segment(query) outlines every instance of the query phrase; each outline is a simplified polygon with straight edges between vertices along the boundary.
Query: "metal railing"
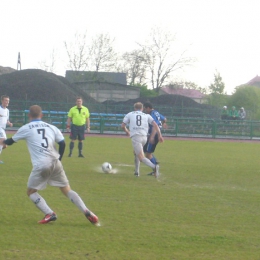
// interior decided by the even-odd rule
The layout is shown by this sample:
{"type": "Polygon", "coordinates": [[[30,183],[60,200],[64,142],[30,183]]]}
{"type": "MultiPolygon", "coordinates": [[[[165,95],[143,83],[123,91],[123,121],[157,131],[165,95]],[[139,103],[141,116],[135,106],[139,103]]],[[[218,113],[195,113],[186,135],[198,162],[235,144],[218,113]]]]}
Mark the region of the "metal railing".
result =
{"type": "MultiPolygon", "coordinates": [[[[174,117],[168,117],[167,120],[168,129],[162,129],[163,136],[190,137],[222,138],[245,139],[260,139],[260,121],[244,121],[236,120],[226,121],[215,119],[192,118],[174,117]]],[[[90,121],[91,123],[91,132],[96,133],[105,134],[109,133],[114,134],[120,134],[124,133],[121,128],[122,120],[125,114],[101,113],[91,113],[90,121]]],[[[62,132],[66,132],[67,112],[61,111],[43,111],[44,116],[43,120],[49,123],[56,125],[62,132]]],[[[17,129],[28,122],[28,110],[21,111],[17,110],[15,111],[10,111],[10,121],[14,124],[13,129],[17,129]]]]}
{"type": "MultiPolygon", "coordinates": [[[[156,105],[156,110],[160,111],[160,113],[167,117],[180,117],[207,118],[220,118],[221,113],[221,109],[212,107],[210,108],[207,106],[198,104],[198,107],[187,107],[183,105],[177,106],[173,104],[169,105],[165,104],[166,105],[156,105]]],[[[97,113],[118,114],[125,114],[133,110],[133,104],[126,103],[122,103],[118,104],[114,102],[107,101],[102,103],[94,102],[88,102],[84,103],[89,109],[91,113],[93,112],[97,113]]],[[[65,102],[36,102],[37,104],[41,106],[43,110],[48,111],[69,111],[70,107],[75,106],[75,103],[65,102]]],[[[35,101],[23,100],[14,100],[12,99],[9,106],[10,111],[19,110],[23,111],[28,109],[31,105],[35,105],[35,101]]],[[[248,113],[247,117],[250,118],[248,113]]]]}
{"type": "Polygon", "coordinates": [[[230,120],[222,121],[224,120],[206,119],[182,118],[171,118],[168,122],[167,121],[169,128],[161,131],[165,135],[192,137],[222,138],[239,139],[260,139],[260,121],[248,121],[234,120],[230,120]]]}

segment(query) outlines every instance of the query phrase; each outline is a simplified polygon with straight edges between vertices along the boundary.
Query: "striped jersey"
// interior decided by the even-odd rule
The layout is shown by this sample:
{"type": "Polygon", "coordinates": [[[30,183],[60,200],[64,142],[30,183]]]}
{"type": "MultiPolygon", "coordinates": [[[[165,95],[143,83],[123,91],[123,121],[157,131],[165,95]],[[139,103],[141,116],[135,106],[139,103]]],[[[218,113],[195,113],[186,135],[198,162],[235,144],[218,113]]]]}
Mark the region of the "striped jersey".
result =
{"type": "MultiPolygon", "coordinates": [[[[160,128],[162,128],[162,120],[163,122],[166,118],[157,111],[156,110],[152,110],[150,114],[151,116],[159,127],[160,128]]],[[[152,131],[152,127],[154,126],[150,125],[149,126],[149,133],[150,135],[152,131]]]]}

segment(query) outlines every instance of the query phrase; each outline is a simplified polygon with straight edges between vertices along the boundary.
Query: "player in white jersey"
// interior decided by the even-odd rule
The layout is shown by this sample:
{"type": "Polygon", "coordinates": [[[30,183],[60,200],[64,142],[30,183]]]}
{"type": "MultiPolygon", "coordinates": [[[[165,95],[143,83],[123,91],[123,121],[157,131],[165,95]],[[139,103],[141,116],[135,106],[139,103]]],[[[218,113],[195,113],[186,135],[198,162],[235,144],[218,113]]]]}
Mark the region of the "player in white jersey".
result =
{"type": "Polygon", "coordinates": [[[159,176],[159,164],[153,164],[150,160],[145,157],[143,150],[143,146],[146,144],[149,127],[149,124],[153,125],[153,131],[150,137],[150,142],[154,142],[154,137],[157,132],[160,142],[163,142],[163,138],[160,131],[159,127],[151,116],[142,112],[143,110],[143,104],[139,102],[134,104],[134,111],[130,112],[124,117],[123,122],[121,126],[122,128],[131,139],[135,157],[135,176],[139,177],[140,173],[139,169],[140,167],[140,161],[152,168],[155,172],[155,177],[158,178],[159,176]],[[128,131],[127,124],[129,128],[128,131]]]}
{"type": "MultiPolygon", "coordinates": [[[[6,134],[5,131],[6,125],[7,125],[11,127],[14,125],[9,121],[9,109],[7,108],[9,104],[10,101],[9,96],[5,95],[2,95],[1,98],[0,115],[0,130],[2,134],[1,133],[1,138],[6,138],[6,134]]],[[[0,155],[4,147],[0,145],[0,155]]],[[[1,165],[4,162],[0,160],[1,165]]]]}
{"type": "MultiPolygon", "coordinates": [[[[1,139],[5,140],[6,138],[6,134],[4,130],[5,129],[0,128],[0,139],[1,139]]],[[[7,145],[0,145],[0,155],[2,151],[2,150],[7,147],[5,146],[7,145]]],[[[0,163],[3,163],[1,160],[0,163]]]]}
{"type": "Polygon", "coordinates": [[[47,204],[43,197],[39,195],[38,190],[43,190],[48,184],[52,186],[59,187],[63,194],[71,200],[87,218],[91,223],[98,226],[99,224],[98,217],[88,209],[78,194],[70,188],[69,183],[62,165],[61,161],[65,148],[65,143],[63,135],[57,127],[41,120],[42,116],[42,111],[41,107],[37,105],[30,106],[29,114],[30,122],[19,129],[12,137],[5,140],[2,139],[0,144],[10,145],[22,139],[26,141],[31,158],[33,168],[29,177],[27,187],[27,194],[36,207],[44,213],[45,217],[39,221],[40,224],[44,224],[57,219],[57,215],[47,204]],[[59,151],[56,150],[55,143],[58,143],[59,147],[59,151]]]}

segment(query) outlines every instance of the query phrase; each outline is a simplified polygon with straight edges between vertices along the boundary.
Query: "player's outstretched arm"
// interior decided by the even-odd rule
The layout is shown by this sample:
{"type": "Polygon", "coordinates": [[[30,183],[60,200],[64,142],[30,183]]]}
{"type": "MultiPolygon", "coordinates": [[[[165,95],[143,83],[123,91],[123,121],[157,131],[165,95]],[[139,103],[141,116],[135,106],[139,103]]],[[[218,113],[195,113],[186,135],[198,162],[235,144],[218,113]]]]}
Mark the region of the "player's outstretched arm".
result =
{"type": "Polygon", "coordinates": [[[7,121],[7,125],[11,127],[13,127],[13,123],[12,123],[9,121],[7,121]]]}
{"type": "Polygon", "coordinates": [[[58,143],[59,147],[59,153],[60,155],[59,160],[61,161],[63,155],[65,150],[65,147],[66,145],[64,140],[63,140],[58,143]]]}
{"type": "Polygon", "coordinates": [[[122,122],[121,127],[125,132],[129,137],[130,135],[130,133],[128,129],[127,128],[125,123],[123,123],[122,122]]]}
{"type": "Polygon", "coordinates": [[[153,140],[156,133],[158,134],[158,136],[159,142],[163,142],[164,140],[163,138],[159,127],[155,121],[152,122],[153,126],[153,129],[151,135],[151,140],[153,140]]]}
{"type": "Polygon", "coordinates": [[[164,129],[168,129],[167,120],[167,118],[165,118],[162,122],[162,126],[164,129]]]}
{"type": "MultiPolygon", "coordinates": [[[[3,142],[3,144],[7,145],[11,145],[16,142],[11,138],[7,138],[9,139],[5,139],[3,142]]],[[[0,142],[0,144],[1,144],[1,143],[0,142]]]]}
{"type": "Polygon", "coordinates": [[[71,123],[72,119],[69,117],[68,116],[66,129],[69,133],[71,127],[71,123]]]}

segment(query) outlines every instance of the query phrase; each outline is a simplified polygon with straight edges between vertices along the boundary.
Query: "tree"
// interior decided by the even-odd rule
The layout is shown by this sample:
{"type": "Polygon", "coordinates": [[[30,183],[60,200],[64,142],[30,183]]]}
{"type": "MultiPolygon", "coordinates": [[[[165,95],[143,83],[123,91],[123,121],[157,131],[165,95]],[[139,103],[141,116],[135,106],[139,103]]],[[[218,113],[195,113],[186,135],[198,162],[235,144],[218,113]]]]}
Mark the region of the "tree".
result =
{"type": "Polygon", "coordinates": [[[80,70],[85,70],[89,65],[89,48],[87,44],[87,33],[86,31],[83,35],[76,33],[75,35],[75,39],[74,43],[70,43],[64,42],[65,47],[69,60],[69,67],[73,70],[79,71],[80,70]]]}
{"type": "Polygon", "coordinates": [[[101,70],[106,71],[111,71],[111,70],[116,68],[117,56],[113,46],[114,40],[107,34],[100,34],[98,35],[92,39],[92,43],[91,44],[90,49],[91,69],[94,68],[92,69],[97,72],[101,70]]]}
{"type": "Polygon", "coordinates": [[[158,93],[155,91],[151,89],[149,89],[148,90],[147,85],[143,84],[144,85],[140,84],[136,84],[132,85],[135,86],[139,88],[140,88],[140,96],[141,98],[145,97],[150,98],[150,97],[154,97],[158,96],[158,93]]]}
{"type": "Polygon", "coordinates": [[[214,81],[208,88],[209,94],[207,97],[207,101],[209,105],[220,107],[226,105],[228,101],[228,97],[226,93],[224,92],[225,88],[225,84],[222,79],[219,72],[217,70],[214,75],[214,81]]]}
{"type": "Polygon", "coordinates": [[[39,65],[40,69],[45,70],[45,71],[54,73],[55,71],[56,56],[56,52],[53,48],[53,50],[50,56],[50,58],[47,62],[46,60],[39,62],[39,65]]]}
{"type": "Polygon", "coordinates": [[[260,118],[260,88],[255,86],[251,86],[246,85],[239,87],[236,88],[234,93],[230,98],[228,105],[229,107],[234,106],[238,107],[236,108],[244,107],[247,112],[247,119],[249,119],[250,113],[248,112],[251,112],[251,119],[254,119],[259,120],[260,118]]]}
{"type": "Polygon", "coordinates": [[[225,84],[222,79],[222,77],[221,77],[219,72],[217,70],[214,75],[214,83],[210,84],[209,89],[211,93],[216,94],[225,94],[224,92],[225,88],[225,84]]]}
{"type": "Polygon", "coordinates": [[[122,56],[122,60],[123,64],[120,69],[122,71],[126,73],[127,75],[127,81],[129,85],[141,84],[141,85],[145,83],[146,72],[145,55],[142,50],[138,49],[133,51],[124,53],[122,56]]]}
{"type": "Polygon", "coordinates": [[[150,37],[147,44],[143,45],[144,44],[139,44],[142,48],[142,49],[146,56],[145,60],[147,68],[151,75],[150,83],[151,83],[153,89],[154,89],[158,92],[162,85],[166,83],[174,71],[179,70],[189,65],[195,61],[194,58],[188,57],[185,56],[186,51],[182,51],[182,52],[178,54],[174,53],[175,47],[174,45],[175,41],[175,37],[168,32],[164,32],[161,28],[153,28],[150,37]]]}
{"type": "Polygon", "coordinates": [[[204,94],[207,94],[207,89],[203,88],[199,86],[195,83],[190,81],[172,81],[169,83],[169,87],[175,89],[194,89],[199,91],[204,94]]]}

